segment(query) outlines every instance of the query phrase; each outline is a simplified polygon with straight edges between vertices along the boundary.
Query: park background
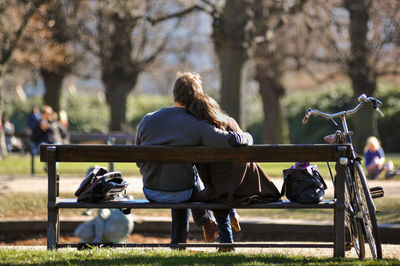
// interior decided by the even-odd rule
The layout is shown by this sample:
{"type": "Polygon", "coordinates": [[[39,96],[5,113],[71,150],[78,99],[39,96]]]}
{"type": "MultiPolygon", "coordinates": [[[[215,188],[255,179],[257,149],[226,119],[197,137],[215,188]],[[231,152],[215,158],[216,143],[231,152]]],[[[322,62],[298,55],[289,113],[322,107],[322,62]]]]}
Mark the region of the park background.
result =
{"type": "MultiPolygon", "coordinates": [[[[381,139],[385,152],[400,152],[400,81],[398,65],[400,55],[399,18],[399,1],[248,1],[209,1],[205,0],[173,1],[16,1],[2,0],[1,5],[1,22],[0,35],[2,42],[0,58],[0,117],[7,118],[15,124],[17,133],[26,132],[26,118],[33,106],[50,105],[55,111],[68,110],[70,131],[85,132],[100,132],[121,131],[134,133],[142,116],[163,106],[172,104],[172,87],[177,71],[196,71],[202,75],[205,92],[216,98],[227,113],[237,119],[242,127],[253,134],[257,143],[321,143],[323,136],[336,130],[334,124],[321,118],[314,118],[306,125],[300,124],[304,113],[310,107],[332,112],[351,108],[362,93],[379,98],[384,102],[382,109],[387,116],[380,118],[372,108],[365,108],[350,120],[350,128],[355,131],[354,141],[360,153],[367,136],[374,135],[381,139]]],[[[4,134],[0,145],[4,154],[4,134]]]]}
{"type": "MultiPolygon", "coordinates": [[[[14,124],[16,134],[22,136],[27,133],[26,119],[33,106],[51,105],[56,111],[67,110],[70,132],[86,133],[124,132],[134,134],[141,118],[147,113],[172,104],[172,87],[177,71],[196,71],[202,76],[205,92],[218,100],[224,110],[239,121],[240,125],[254,136],[256,143],[321,143],[324,135],[334,132],[336,128],[329,120],[313,117],[306,126],[300,123],[308,107],[329,112],[339,111],[353,107],[359,94],[364,93],[382,100],[385,117],[381,117],[371,108],[365,108],[348,121],[351,129],[356,132],[354,138],[357,150],[360,154],[366,138],[371,135],[379,137],[388,156],[399,165],[400,139],[400,75],[398,63],[400,58],[400,2],[393,0],[324,1],[320,0],[281,1],[243,0],[101,1],[79,0],[74,1],[60,0],[0,0],[0,9],[0,118],[7,118],[14,124]]],[[[0,210],[0,217],[46,216],[46,193],[0,193],[2,203],[0,210]]],[[[0,141],[1,152],[0,175],[12,179],[29,174],[29,141],[25,140],[25,151],[8,153],[5,147],[5,135],[1,130],[0,141]]],[[[394,195],[380,199],[381,220],[390,223],[399,223],[399,198],[394,195]]],[[[60,165],[60,171],[66,175],[75,176],[77,186],[90,165],[60,165]]],[[[263,166],[271,176],[280,178],[282,169],[291,165],[278,165],[263,166]]],[[[124,175],[139,175],[136,166],[117,165],[124,175]]],[[[37,177],[46,176],[43,167],[36,159],[37,177]]],[[[330,179],[326,166],[319,165],[325,177],[330,179]]],[[[248,214],[260,217],[270,215],[262,212],[248,214]]],[[[289,216],[286,212],[271,215],[275,217],[289,216]]],[[[328,219],[330,213],[322,213],[319,218],[328,219]]],[[[304,213],[295,213],[292,217],[304,217],[304,213]]],[[[313,214],[307,214],[309,219],[314,219],[313,214]]]]}

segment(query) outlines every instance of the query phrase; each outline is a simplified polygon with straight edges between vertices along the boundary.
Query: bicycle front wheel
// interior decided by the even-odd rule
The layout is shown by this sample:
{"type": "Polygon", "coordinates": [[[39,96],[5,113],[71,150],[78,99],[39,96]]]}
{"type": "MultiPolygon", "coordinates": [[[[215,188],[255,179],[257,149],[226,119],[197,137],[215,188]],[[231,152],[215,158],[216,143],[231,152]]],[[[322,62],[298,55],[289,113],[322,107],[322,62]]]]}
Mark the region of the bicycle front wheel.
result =
{"type": "Polygon", "coordinates": [[[362,221],[364,228],[364,233],[370,247],[372,256],[375,259],[382,259],[382,252],[380,239],[376,217],[376,209],[372,199],[362,167],[359,161],[355,161],[355,170],[354,175],[356,186],[357,187],[360,207],[360,213],[362,217],[357,217],[362,219],[362,221]]]}
{"type": "Polygon", "coordinates": [[[359,258],[361,260],[365,258],[365,245],[363,232],[363,228],[362,219],[356,218],[354,211],[354,204],[358,201],[353,197],[357,197],[355,193],[350,193],[350,191],[354,191],[355,188],[354,183],[352,183],[350,179],[348,179],[349,185],[346,181],[345,192],[345,224],[348,229],[351,242],[351,246],[353,247],[359,258]]]}

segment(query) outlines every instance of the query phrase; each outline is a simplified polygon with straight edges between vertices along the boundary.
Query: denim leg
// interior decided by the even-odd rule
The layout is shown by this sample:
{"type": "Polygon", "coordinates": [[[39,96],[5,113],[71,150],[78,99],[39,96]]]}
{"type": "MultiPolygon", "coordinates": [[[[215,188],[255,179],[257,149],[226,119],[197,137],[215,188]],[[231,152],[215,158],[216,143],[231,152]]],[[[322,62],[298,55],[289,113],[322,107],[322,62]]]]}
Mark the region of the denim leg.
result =
{"type": "Polygon", "coordinates": [[[171,209],[172,222],[171,237],[171,244],[184,243],[186,243],[188,235],[189,229],[189,209],[171,209]]]}
{"type": "MultiPolygon", "coordinates": [[[[200,227],[208,223],[212,220],[212,215],[210,211],[203,209],[191,209],[192,214],[194,222],[196,225],[196,226],[200,227]]],[[[200,191],[204,186],[201,181],[198,177],[197,173],[195,176],[195,181],[193,191],[193,195],[200,191]]]]}
{"type": "Polygon", "coordinates": [[[212,215],[210,211],[203,209],[191,209],[192,214],[194,222],[196,226],[200,227],[204,225],[209,223],[212,219],[212,215]]]}
{"type": "Polygon", "coordinates": [[[231,210],[213,210],[216,221],[217,222],[220,239],[220,243],[233,243],[233,236],[231,227],[230,222],[230,214],[229,214],[231,210]]]}

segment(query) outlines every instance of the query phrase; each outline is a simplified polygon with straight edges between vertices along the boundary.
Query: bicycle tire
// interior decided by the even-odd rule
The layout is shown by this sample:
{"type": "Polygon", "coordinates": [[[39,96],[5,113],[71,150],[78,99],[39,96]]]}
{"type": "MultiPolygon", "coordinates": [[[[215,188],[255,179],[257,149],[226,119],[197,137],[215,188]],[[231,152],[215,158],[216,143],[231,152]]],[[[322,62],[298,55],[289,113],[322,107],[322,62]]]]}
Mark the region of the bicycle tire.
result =
{"type": "Polygon", "coordinates": [[[352,246],[360,260],[365,259],[365,244],[363,232],[363,227],[361,219],[356,218],[354,212],[354,205],[356,201],[351,199],[357,195],[352,192],[350,195],[350,191],[354,191],[354,187],[349,189],[346,181],[345,192],[345,224],[348,229],[351,242],[352,246]]]}
{"type": "Polygon", "coordinates": [[[355,180],[356,186],[358,190],[359,202],[361,206],[362,216],[362,222],[364,226],[364,234],[368,243],[370,247],[372,256],[375,260],[378,259],[382,259],[382,251],[380,239],[377,222],[376,215],[376,209],[371,197],[368,185],[361,165],[359,161],[355,161],[355,180]]]}

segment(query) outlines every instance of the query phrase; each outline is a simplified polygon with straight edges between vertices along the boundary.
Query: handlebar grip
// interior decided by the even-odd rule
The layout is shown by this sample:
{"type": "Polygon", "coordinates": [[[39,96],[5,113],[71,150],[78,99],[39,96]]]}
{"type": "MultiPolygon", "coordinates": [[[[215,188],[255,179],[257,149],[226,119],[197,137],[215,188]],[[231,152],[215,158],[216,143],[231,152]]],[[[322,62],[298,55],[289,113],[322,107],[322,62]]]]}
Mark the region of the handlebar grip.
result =
{"type": "Polygon", "coordinates": [[[303,124],[306,124],[308,122],[309,118],[310,117],[306,115],[306,117],[305,115],[302,121],[303,124]]]}
{"type": "Polygon", "coordinates": [[[384,113],[381,111],[379,107],[376,107],[375,110],[382,116],[380,117],[384,117],[384,113]]]}
{"type": "Polygon", "coordinates": [[[309,108],[304,117],[302,121],[303,124],[306,124],[308,122],[310,115],[310,111],[313,109],[309,108]]]}

